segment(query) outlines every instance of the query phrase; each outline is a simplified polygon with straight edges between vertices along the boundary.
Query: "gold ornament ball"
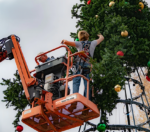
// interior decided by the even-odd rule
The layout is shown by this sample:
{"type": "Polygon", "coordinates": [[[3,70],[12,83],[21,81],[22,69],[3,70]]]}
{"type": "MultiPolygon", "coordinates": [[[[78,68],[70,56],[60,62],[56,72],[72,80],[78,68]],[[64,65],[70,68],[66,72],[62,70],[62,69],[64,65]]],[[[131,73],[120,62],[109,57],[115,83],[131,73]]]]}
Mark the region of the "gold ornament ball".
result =
{"type": "Polygon", "coordinates": [[[141,2],[139,2],[139,6],[141,7],[142,10],[144,8],[144,4],[141,2]]]}
{"type": "Polygon", "coordinates": [[[116,2],[112,1],[109,3],[109,7],[113,6],[115,3],[116,2]]]}
{"type": "Polygon", "coordinates": [[[125,30],[126,31],[122,31],[121,34],[122,37],[127,37],[128,36],[128,32],[125,30]]]}
{"type": "Polygon", "coordinates": [[[122,91],[121,90],[121,86],[120,85],[116,85],[115,87],[115,91],[118,92],[122,91]]]}
{"type": "Polygon", "coordinates": [[[98,18],[98,15],[95,15],[96,18],[98,18]]]}

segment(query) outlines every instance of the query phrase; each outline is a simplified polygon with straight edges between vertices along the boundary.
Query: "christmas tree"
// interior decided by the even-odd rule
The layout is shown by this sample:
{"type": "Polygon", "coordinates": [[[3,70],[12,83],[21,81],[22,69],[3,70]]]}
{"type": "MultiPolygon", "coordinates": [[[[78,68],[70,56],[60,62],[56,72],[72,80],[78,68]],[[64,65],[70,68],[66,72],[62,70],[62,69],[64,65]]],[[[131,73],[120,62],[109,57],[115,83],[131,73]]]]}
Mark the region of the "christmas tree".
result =
{"type": "MultiPolygon", "coordinates": [[[[115,108],[116,104],[115,100],[119,98],[117,93],[114,88],[118,83],[121,87],[126,83],[124,78],[127,74],[129,77],[134,67],[143,67],[147,66],[147,62],[149,61],[150,55],[150,20],[150,14],[149,10],[148,5],[145,1],[141,0],[133,0],[135,1],[127,0],[116,0],[112,1],[104,0],[80,0],[81,3],[73,6],[72,11],[72,16],[79,19],[76,26],[77,28],[77,33],[71,33],[71,37],[75,40],[77,39],[77,35],[79,30],[86,30],[90,35],[89,41],[97,39],[97,34],[100,33],[105,37],[104,41],[98,46],[96,47],[94,55],[94,61],[90,60],[93,65],[92,76],[93,82],[90,83],[94,86],[95,98],[94,96],[93,100],[98,106],[102,111],[102,121],[108,124],[108,120],[106,118],[106,113],[111,113],[114,108],[115,108]]],[[[76,52],[76,49],[71,47],[72,52],[76,52]]]]}

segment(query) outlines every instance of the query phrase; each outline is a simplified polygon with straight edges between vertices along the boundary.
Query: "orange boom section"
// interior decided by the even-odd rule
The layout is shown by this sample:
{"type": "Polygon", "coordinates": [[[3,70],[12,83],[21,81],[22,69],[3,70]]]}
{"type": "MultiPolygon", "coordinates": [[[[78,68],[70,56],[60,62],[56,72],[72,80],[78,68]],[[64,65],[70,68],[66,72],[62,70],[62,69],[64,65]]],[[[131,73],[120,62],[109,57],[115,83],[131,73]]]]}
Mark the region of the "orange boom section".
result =
{"type": "Polygon", "coordinates": [[[82,125],[86,121],[99,117],[100,113],[97,107],[94,103],[89,100],[89,80],[84,76],[80,74],[74,75],[69,76],[69,71],[73,65],[73,56],[78,56],[86,62],[86,58],[90,58],[83,52],[77,52],[72,54],[70,50],[67,46],[63,45],[35,57],[37,65],[34,70],[30,72],[28,68],[24,57],[20,47],[19,42],[16,36],[12,35],[5,43],[7,56],[10,60],[14,58],[20,75],[25,94],[32,106],[30,109],[26,110],[22,113],[22,122],[34,129],[40,132],[59,132],[63,131],[82,125]],[[74,78],[79,76],[87,80],[87,96],[85,97],[78,93],[76,93],[69,95],[68,82],[74,78]],[[37,58],[43,55],[61,48],[66,48],[67,52],[67,56],[58,57],[55,59],[44,63],[39,65],[37,58]],[[70,106],[75,104],[77,107],[73,110],[69,110],[70,106]],[[34,75],[35,78],[32,78],[30,74],[33,72],[35,72],[34,75]],[[65,73],[66,77],[64,78],[65,73]]]}
{"type": "Polygon", "coordinates": [[[25,94],[28,100],[29,99],[30,99],[29,93],[28,91],[28,87],[35,84],[36,81],[33,77],[32,79],[28,68],[24,57],[20,46],[18,41],[16,40],[15,36],[11,36],[11,39],[14,46],[12,49],[12,52],[17,66],[19,73],[22,83],[25,93],[25,94]]]}

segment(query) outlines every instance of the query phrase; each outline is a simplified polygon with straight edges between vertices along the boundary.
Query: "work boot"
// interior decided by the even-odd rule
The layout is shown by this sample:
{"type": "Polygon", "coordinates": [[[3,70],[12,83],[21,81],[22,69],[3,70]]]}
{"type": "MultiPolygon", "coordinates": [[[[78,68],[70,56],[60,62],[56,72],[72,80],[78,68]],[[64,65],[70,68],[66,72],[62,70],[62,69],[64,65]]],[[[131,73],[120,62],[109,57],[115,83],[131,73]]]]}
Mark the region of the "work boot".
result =
{"type": "Polygon", "coordinates": [[[75,108],[76,110],[77,102],[73,102],[75,103],[72,103],[70,107],[68,108],[69,112],[71,112],[72,113],[75,108]]]}

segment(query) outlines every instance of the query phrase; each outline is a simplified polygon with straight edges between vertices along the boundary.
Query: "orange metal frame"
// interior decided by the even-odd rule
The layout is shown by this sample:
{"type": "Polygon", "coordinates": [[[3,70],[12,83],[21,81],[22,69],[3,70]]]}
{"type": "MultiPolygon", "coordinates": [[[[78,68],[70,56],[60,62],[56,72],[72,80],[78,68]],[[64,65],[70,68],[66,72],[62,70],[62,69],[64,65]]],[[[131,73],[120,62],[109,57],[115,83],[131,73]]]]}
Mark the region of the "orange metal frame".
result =
{"type": "MultiPolygon", "coordinates": [[[[37,65],[39,65],[37,58],[43,55],[58,49],[61,48],[66,48],[68,52],[67,63],[62,63],[67,66],[66,78],[61,78],[54,81],[53,83],[55,83],[59,81],[65,81],[66,85],[65,90],[65,97],[60,98],[53,101],[52,102],[52,98],[53,94],[47,91],[42,90],[41,98],[37,99],[32,102],[32,108],[24,111],[22,114],[22,122],[23,122],[34,129],[40,132],[52,132],[56,131],[60,132],[69,129],[82,125],[84,121],[86,121],[99,117],[100,113],[97,107],[93,102],[89,101],[89,80],[84,76],[79,74],[75,75],[73,75],[69,77],[69,71],[73,65],[73,56],[78,55],[82,59],[85,61],[84,57],[89,58],[83,51],[72,54],[70,50],[67,46],[63,45],[60,46],[35,57],[35,62],[36,60],[37,65]],[[69,81],[78,76],[80,76],[86,80],[87,80],[87,97],[82,96],[78,93],[72,94],[67,96],[68,90],[68,83],[69,81]],[[70,112],[67,107],[73,103],[75,103],[75,102],[80,104],[85,107],[84,108],[75,112],[70,112]],[[89,112],[90,110],[89,115],[85,116],[82,115],[78,115],[79,112],[83,112],[88,110],[89,112]],[[64,113],[63,111],[69,112],[69,114],[64,113]],[[55,122],[59,122],[58,124],[55,122]],[[71,64],[70,62],[71,59],[71,64]]],[[[19,72],[22,83],[27,99],[30,99],[28,88],[29,87],[37,84],[36,78],[31,77],[31,73],[35,71],[35,69],[31,71],[30,72],[28,68],[24,57],[21,48],[19,44],[16,40],[15,36],[11,36],[12,41],[14,46],[14,48],[12,48],[12,52],[19,72]]]]}
{"type": "Polygon", "coordinates": [[[31,77],[30,73],[28,68],[24,57],[20,46],[19,43],[18,41],[17,43],[15,36],[11,36],[12,41],[14,46],[14,48],[12,48],[12,52],[14,56],[15,61],[18,69],[19,73],[22,83],[25,93],[25,94],[28,100],[29,98],[30,100],[30,97],[28,91],[28,87],[35,84],[36,83],[36,79],[31,77]]]}

